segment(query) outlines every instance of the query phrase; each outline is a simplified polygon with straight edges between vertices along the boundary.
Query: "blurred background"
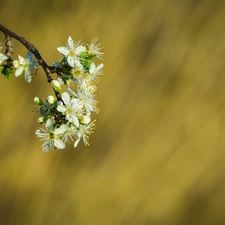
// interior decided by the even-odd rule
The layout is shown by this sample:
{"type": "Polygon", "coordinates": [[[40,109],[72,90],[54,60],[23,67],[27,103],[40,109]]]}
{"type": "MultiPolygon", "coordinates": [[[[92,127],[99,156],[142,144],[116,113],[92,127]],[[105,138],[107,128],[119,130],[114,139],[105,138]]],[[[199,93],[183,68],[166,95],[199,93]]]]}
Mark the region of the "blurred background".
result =
{"type": "MultiPolygon", "coordinates": [[[[63,150],[53,150],[46,154],[42,152],[40,140],[35,136],[35,130],[39,127],[35,120],[38,114],[33,103],[34,96],[45,97],[53,93],[40,67],[31,84],[26,83],[23,76],[7,80],[2,76],[0,80],[0,134],[0,224],[5,225],[153,225],[225,225],[225,77],[225,1],[201,0],[141,0],[137,1],[119,0],[98,1],[82,0],[38,0],[9,0],[2,3],[0,10],[1,23],[9,29],[22,36],[35,45],[49,65],[60,60],[61,56],[56,48],[66,44],[69,35],[88,44],[92,38],[99,37],[99,41],[104,47],[104,74],[98,86],[99,114],[95,116],[97,120],[95,132],[90,138],[90,146],[86,147],[81,143],[75,150],[72,145],[63,150]]],[[[27,50],[15,40],[15,59],[18,54],[25,56],[27,50]]],[[[4,39],[2,32],[0,38],[4,39]]]]}

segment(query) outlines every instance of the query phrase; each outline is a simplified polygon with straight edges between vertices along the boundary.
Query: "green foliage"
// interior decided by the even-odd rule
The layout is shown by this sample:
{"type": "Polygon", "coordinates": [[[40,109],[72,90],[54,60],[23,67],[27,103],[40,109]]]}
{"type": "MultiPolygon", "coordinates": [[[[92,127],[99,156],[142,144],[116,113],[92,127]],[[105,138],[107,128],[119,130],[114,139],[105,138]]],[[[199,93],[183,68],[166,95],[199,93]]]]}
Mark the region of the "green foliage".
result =
{"type": "Polygon", "coordinates": [[[2,65],[0,68],[1,73],[3,74],[5,78],[9,79],[13,71],[13,67],[12,66],[7,64],[8,65],[2,65]]]}

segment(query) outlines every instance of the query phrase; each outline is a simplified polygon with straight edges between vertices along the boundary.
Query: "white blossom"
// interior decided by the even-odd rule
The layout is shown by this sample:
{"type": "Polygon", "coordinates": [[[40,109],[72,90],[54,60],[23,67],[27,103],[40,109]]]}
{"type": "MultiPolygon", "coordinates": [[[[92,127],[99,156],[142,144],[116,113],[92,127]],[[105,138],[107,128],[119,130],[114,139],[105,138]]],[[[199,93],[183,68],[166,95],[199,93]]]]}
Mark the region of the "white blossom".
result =
{"type": "Polygon", "coordinates": [[[78,147],[77,146],[81,139],[82,139],[85,145],[89,145],[88,141],[89,137],[90,134],[93,133],[94,123],[96,121],[93,121],[93,122],[87,125],[80,125],[78,130],[76,132],[77,138],[75,142],[74,143],[74,147],[78,147]]]}
{"type": "Polygon", "coordinates": [[[96,44],[96,43],[98,39],[96,38],[97,39],[93,39],[89,45],[87,45],[88,53],[94,55],[95,55],[100,59],[102,59],[103,52],[99,51],[103,48],[99,46],[101,45],[100,44],[96,44]]]}
{"type": "MultiPolygon", "coordinates": [[[[18,67],[16,67],[15,75],[16,77],[20,76],[23,72],[24,70],[25,74],[25,80],[29,83],[31,82],[32,78],[32,74],[34,70],[37,66],[38,65],[36,61],[34,59],[33,61],[33,56],[31,52],[29,51],[26,56],[26,58],[21,57],[23,56],[18,55],[19,63],[18,67]]],[[[14,64],[15,66],[15,63],[14,64]]]]}
{"type": "Polygon", "coordinates": [[[62,124],[61,127],[54,130],[53,129],[53,124],[51,119],[48,119],[45,124],[46,130],[45,130],[41,128],[37,130],[36,131],[36,135],[40,138],[45,141],[43,145],[42,146],[43,152],[47,152],[53,148],[60,149],[64,149],[65,147],[65,143],[60,139],[60,135],[64,133],[65,132],[65,128],[62,124]]]}
{"type": "Polygon", "coordinates": [[[82,52],[86,51],[86,48],[82,45],[80,45],[80,42],[74,43],[70,35],[68,39],[68,43],[67,47],[63,46],[64,47],[58,47],[57,50],[64,55],[67,59],[68,64],[72,67],[79,66],[79,67],[82,66],[80,62],[80,57],[79,57],[82,52]]]}
{"type": "Polygon", "coordinates": [[[65,91],[62,95],[62,99],[64,103],[64,105],[59,105],[57,106],[57,110],[60,112],[65,113],[66,117],[66,118],[69,122],[73,122],[77,127],[79,127],[79,123],[78,116],[81,114],[82,110],[82,105],[81,105],[79,100],[75,98],[70,98],[70,95],[66,92],[65,91]]]}

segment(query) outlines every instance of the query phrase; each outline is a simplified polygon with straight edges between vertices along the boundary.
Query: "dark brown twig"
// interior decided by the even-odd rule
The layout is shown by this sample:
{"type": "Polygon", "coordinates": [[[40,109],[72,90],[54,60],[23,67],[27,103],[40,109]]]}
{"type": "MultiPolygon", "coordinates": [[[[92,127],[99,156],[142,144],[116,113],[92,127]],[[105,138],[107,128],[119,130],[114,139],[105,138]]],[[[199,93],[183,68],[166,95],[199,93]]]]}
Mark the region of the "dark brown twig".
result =
{"type": "MultiPolygon", "coordinates": [[[[59,71],[53,66],[49,66],[42,57],[41,55],[35,46],[26,40],[25,38],[18,35],[8,29],[1,24],[0,25],[0,30],[4,33],[6,38],[13,38],[20,42],[21,43],[34,55],[37,60],[38,64],[42,67],[45,72],[47,79],[49,83],[53,80],[51,76],[53,73],[59,74],[59,71]]],[[[54,90],[55,94],[57,98],[57,99],[61,99],[60,94],[54,90]]]]}

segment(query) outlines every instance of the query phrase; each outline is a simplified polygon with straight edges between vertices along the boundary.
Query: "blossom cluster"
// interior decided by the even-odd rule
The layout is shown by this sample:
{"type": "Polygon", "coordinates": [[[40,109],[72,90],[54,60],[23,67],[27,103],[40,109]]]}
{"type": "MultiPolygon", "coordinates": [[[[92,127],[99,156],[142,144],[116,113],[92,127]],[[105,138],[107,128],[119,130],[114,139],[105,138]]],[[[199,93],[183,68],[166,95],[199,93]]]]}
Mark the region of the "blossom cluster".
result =
{"type": "MultiPolygon", "coordinates": [[[[85,145],[89,145],[88,139],[94,128],[95,124],[95,120],[92,119],[92,112],[99,113],[96,97],[97,84],[102,74],[103,63],[97,65],[92,61],[96,57],[102,60],[103,52],[102,54],[100,44],[97,44],[97,39],[92,40],[90,44],[84,44],[80,42],[74,42],[70,36],[68,39],[67,46],[59,47],[56,49],[61,53],[62,57],[61,62],[55,62],[53,65],[57,72],[57,78],[51,81],[51,84],[56,96],[49,95],[44,102],[40,97],[34,97],[34,103],[40,107],[40,115],[37,120],[41,127],[34,133],[44,142],[42,146],[43,152],[47,152],[52,149],[64,149],[68,143],[73,143],[74,147],[77,147],[81,139],[85,145]]],[[[15,70],[15,76],[17,77],[24,73],[25,75],[25,80],[30,84],[32,77],[38,66],[37,60],[30,51],[28,52],[25,58],[19,55],[17,60],[12,61],[12,65],[15,70]]],[[[6,60],[9,60],[7,56],[1,53],[2,48],[0,45],[0,64],[6,60]]],[[[7,72],[3,72],[6,65],[1,68],[1,72],[7,76],[7,72]]]]}
{"type": "Polygon", "coordinates": [[[92,112],[98,113],[99,109],[97,107],[96,92],[97,88],[95,84],[99,81],[99,77],[102,73],[103,64],[96,65],[92,60],[95,57],[102,58],[103,53],[101,52],[101,48],[99,44],[96,44],[96,40],[92,40],[91,44],[84,45],[79,42],[75,43],[69,36],[67,46],[57,48],[63,57],[62,61],[52,64],[61,71],[56,80],[53,80],[51,83],[55,91],[61,94],[61,100],[57,99],[50,95],[46,98],[45,104],[40,98],[36,97],[34,100],[35,103],[41,106],[40,111],[41,116],[37,119],[39,123],[44,123],[46,129],[41,128],[36,131],[37,136],[44,140],[44,144],[42,146],[44,152],[48,152],[52,148],[57,149],[61,149],[65,148],[66,144],[73,142],[75,148],[81,140],[88,146],[88,142],[89,136],[93,131],[95,124],[95,120],[92,120],[92,112]],[[68,86],[65,91],[61,91],[66,85],[68,86]]]}

